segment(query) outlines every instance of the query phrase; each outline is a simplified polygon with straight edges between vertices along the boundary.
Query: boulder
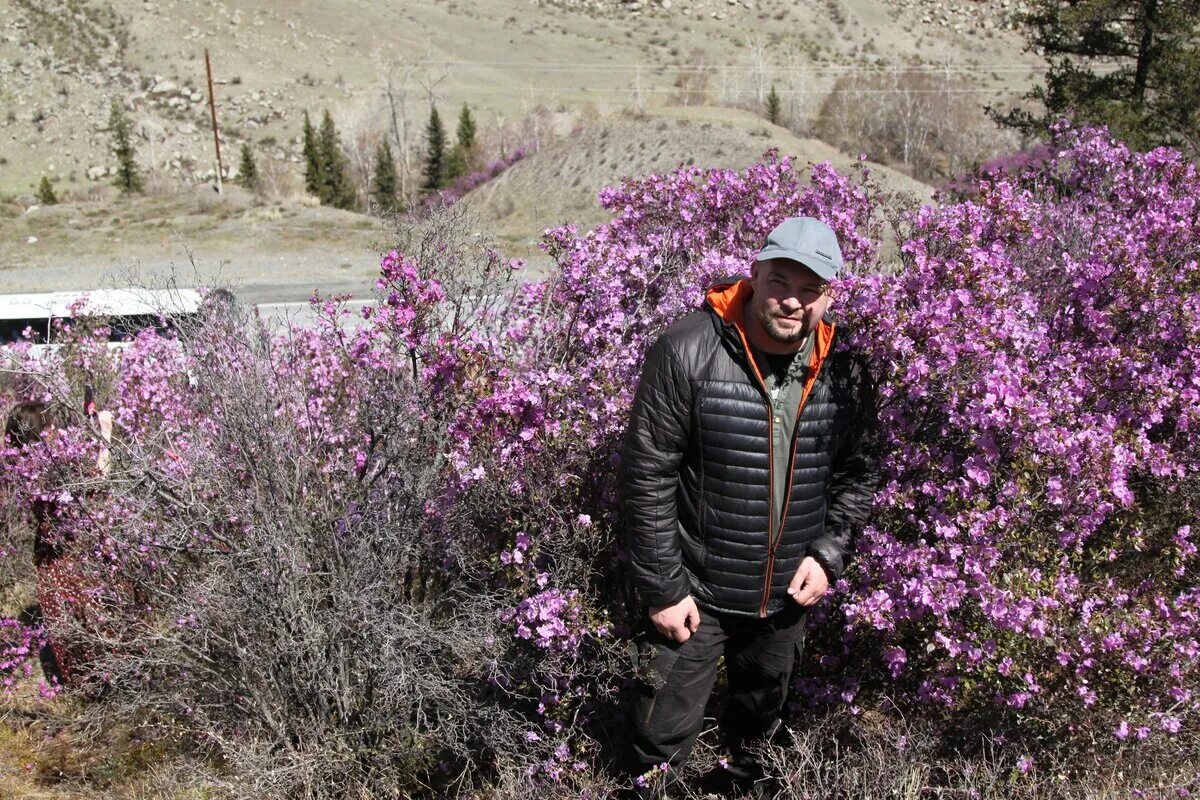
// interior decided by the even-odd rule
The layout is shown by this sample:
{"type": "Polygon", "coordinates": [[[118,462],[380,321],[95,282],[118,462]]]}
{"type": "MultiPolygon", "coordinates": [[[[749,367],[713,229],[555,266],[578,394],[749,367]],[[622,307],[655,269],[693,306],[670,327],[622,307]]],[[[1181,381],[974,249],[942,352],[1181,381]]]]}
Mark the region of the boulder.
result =
{"type": "Polygon", "coordinates": [[[147,141],[152,142],[160,142],[166,140],[167,132],[164,126],[156,120],[149,118],[143,118],[138,121],[135,129],[138,136],[147,141]]]}

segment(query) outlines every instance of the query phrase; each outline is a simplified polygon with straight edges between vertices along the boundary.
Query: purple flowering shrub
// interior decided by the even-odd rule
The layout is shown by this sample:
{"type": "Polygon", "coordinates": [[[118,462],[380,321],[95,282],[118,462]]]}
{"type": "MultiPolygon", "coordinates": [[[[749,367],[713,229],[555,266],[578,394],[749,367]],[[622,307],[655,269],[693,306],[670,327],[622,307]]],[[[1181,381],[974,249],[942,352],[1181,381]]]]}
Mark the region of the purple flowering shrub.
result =
{"type": "Polygon", "coordinates": [[[1001,155],[986,160],[965,173],[957,175],[942,185],[941,189],[952,197],[960,199],[965,198],[975,199],[984,181],[1007,175],[1015,175],[1038,169],[1055,155],[1055,149],[1048,143],[1038,143],[1027,149],[1001,155]]]}
{"type": "Polygon", "coordinates": [[[995,727],[1016,738],[1054,737],[1107,750],[1126,737],[1169,741],[1198,720],[1197,659],[1200,655],[1200,594],[1193,532],[1200,495],[1200,322],[1193,299],[1200,286],[1200,175],[1173,150],[1134,154],[1099,131],[1062,131],[1052,159],[1033,169],[980,181],[975,200],[922,208],[902,246],[902,268],[897,274],[863,276],[847,283],[843,305],[854,343],[866,350],[879,371],[888,481],[877,498],[878,513],[860,542],[858,567],[839,588],[841,636],[828,639],[818,673],[841,678],[805,680],[811,698],[872,705],[879,696],[940,706],[959,723],[995,727]]]}
{"type": "Polygon", "coordinates": [[[451,186],[439,191],[436,196],[441,203],[448,204],[456,202],[469,192],[494,179],[518,162],[524,159],[531,153],[536,151],[536,146],[522,145],[490,161],[482,167],[458,177],[451,186]]]}
{"type": "Polygon", "coordinates": [[[352,328],[339,298],[317,301],[319,325],[271,337],[251,315],[213,303],[181,337],[147,331],[117,360],[84,335],[59,357],[22,363],[22,396],[78,397],[82,378],[103,375],[101,399],[118,420],[110,477],[89,474],[99,443],[80,419],[52,444],[7,452],[0,490],[27,511],[36,499],[55,500],[73,553],[90,566],[111,618],[78,627],[111,694],[104,712],[191,733],[256,794],[327,796],[433,785],[573,796],[607,786],[600,773],[622,733],[614,699],[631,674],[624,638],[643,615],[623,578],[614,470],[644,351],[669,323],[698,307],[708,284],[746,271],[765,234],[784,216],[816,215],[837,230],[849,269],[837,288],[835,314],[851,342],[869,354],[881,388],[887,478],[854,565],[819,610],[797,702],[927,720],[955,746],[981,730],[1034,756],[1066,743],[1096,754],[1123,745],[1182,742],[1196,723],[1197,593],[1195,586],[1200,321],[1190,300],[1197,286],[1197,172],[1170,150],[1134,155],[1096,131],[1062,132],[1050,160],[1026,171],[979,179],[973,199],[916,209],[882,191],[863,168],[848,176],[819,163],[806,176],[773,152],[743,172],[690,168],[628,180],[600,195],[613,220],[586,234],[569,225],[545,231],[544,247],[559,267],[551,280],[520,283],[522,263],[502,259],[453,208],[397,233],[396,249],[383,257],[375,301],[352,328]]]}

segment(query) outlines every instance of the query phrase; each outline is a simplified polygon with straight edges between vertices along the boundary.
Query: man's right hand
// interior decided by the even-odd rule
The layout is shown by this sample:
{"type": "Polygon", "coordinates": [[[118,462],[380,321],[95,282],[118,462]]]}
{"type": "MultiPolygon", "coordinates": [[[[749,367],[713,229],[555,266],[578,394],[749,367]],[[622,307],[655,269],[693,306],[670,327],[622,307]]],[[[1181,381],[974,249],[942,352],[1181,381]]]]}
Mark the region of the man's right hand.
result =
{"type": "Polygon", "coordinates": [[[660,634],[676,642],[683,643],[699,628],[700,620],[700,613],[693,599],[690,595],[674,604],[650,608],[650,619],[660,634]]]}

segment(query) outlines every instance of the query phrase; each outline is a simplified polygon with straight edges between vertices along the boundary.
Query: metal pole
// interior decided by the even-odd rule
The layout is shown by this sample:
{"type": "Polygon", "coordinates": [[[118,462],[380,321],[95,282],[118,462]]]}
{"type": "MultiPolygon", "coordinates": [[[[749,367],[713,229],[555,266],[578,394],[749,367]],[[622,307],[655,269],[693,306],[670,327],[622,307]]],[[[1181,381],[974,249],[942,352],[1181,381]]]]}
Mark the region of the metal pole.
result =
{"type": "Polygon", "coordinates": [[[216,173],[216,190],[219,194],[223,192],[222,181],[222,165],[216,113],[211,64],[208,49],[204,48],[209,96],[209,101],[218,169],[216,173]]]}

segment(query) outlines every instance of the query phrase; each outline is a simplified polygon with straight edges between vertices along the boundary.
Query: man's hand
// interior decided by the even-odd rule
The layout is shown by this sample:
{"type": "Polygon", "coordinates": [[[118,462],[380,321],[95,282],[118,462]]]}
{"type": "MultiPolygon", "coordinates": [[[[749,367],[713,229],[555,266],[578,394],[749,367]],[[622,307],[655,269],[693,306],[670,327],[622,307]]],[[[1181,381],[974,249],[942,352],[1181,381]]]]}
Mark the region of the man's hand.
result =
{"type": "Polygon", "coordinates": [[[689,595],[675,604],[650,608],[650,618],[657,630],[664,636],[676,642],[683,643],[698,629],[700,622],[700,613],[692,597],[689,595]]]}
{"type": "Polygon", "coordinates": [[[829,587],[829,581],[824,569],[813,557],[809,556],[804,558],[798,569],[790,582],[787,592],[798,605],[805,606],[812,606],[825,594],[829,587]]]}
{"type": "Polygon", "coordinates": [[[112,411],[106,409],[97,413],[96,418],[101,436],[106,443],[111,441],[112,437],[114,417],[112,411]]]}

